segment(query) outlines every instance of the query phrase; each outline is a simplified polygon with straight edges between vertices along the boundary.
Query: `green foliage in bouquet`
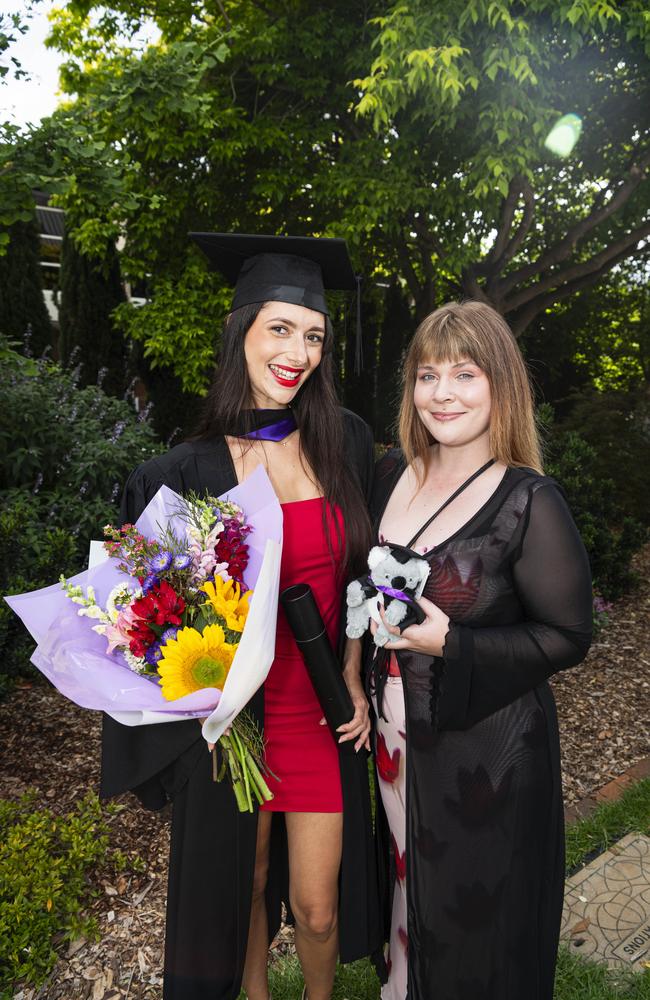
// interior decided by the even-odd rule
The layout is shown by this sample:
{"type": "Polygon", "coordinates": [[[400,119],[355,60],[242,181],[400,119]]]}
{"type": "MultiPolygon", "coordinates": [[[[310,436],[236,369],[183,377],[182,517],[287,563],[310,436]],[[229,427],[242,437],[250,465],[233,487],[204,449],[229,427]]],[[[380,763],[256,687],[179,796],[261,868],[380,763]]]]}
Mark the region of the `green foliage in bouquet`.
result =
{"type": "MultiPolygon", "coordinates": [[[[0,594],[19,593],[51,584],[62,572],[70,577],[86,567],[89,539],[97,537],[100,526],[117,518],[120,494],[130,469],[160,450],[149,423],[139,420],[128,402],[109,397],[98,386],[77,387],[75,373],[43,360],[34,361],[14,352],[8,342],[0,336],[0,544],[0,594]]],[[[15,676],[31,672],[28,661],[34,643],[5,603],[0,601],[0,696],[9,689],[15,676]]]]}
{"type": "Polygon", "coordinates": [[[55,944],[83,935],[90,936],[97,932],[92,919],[83,915],[82,910],[92,893],[88,879],[89,872],[109,856],[107,819],[95,795],[89,794],[77,804],[75,811],[62,816],[55,815],[50,810],[37,808],[37,795],[32,791],[17,801],[0,800],[0,997],[12,996],[11,987],[19,983],[39,985],[56,961],[55,944]]]}
{"type": "Polygon", "coordinates": [[[615,599],[630,589],[634,582],[630,559],[647,538],[647,528],[634,518],[629,516],[621,505],[613,482],[601,474],[596,450],[576,432],[559,430],[552,425],[553,415],[550,407],[542,406],[539,413],[546,440],[545,455],[545,472],[559,482],[564,490],[574,518],[588,552],[594,580],[594,588],[604,599],[615,599]]]}

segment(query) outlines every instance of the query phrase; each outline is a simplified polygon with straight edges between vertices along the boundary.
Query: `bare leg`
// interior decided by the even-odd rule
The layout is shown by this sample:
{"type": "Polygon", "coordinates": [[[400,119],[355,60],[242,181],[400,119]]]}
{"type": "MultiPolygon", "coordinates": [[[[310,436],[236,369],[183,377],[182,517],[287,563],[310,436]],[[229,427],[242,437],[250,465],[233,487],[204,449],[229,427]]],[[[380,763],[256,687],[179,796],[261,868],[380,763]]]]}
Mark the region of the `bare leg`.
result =
{"type": "Polygon", "coordinates": [[[259,812],[253,892],[246,958],[243,975],[243,986],[249,1000],[269,1000],[269,993],[267,969],[268,951],[268,923],[264,896],[268,874],[271,825],[273,814],[269,812],[259,812]]]}
{"type": "Polygon", "coordinates": [[[308,1000],[329,1000],[333,986],[338,950],[338,879],[341,860],[342,840],[342,813],[286,813],[289,852],[290,902],[295,919],[295,943],[303,972],[308,1000]]]}

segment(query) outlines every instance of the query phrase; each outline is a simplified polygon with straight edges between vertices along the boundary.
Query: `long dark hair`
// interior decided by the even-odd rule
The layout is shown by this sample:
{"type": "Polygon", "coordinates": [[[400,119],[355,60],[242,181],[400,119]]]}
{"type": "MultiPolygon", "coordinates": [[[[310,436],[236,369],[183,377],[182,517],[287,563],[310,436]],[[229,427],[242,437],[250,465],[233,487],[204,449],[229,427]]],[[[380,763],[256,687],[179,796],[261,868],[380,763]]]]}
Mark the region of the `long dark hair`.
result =
{"type": "MultiPolygon", "coordinates": [[[[291,404],[300,432],[300,447],[327,501],[323,511],[324,525],[327,526],[326,507],[340,509],[345,527],[344,554],[342,571],[345,575],[360,573],[364,568],[370,541],[370,523],[365,502],[358,482],[350,470],[345,456],[343,419],[335,387],[334,346],[334,332],[329,318],[325,316],[325,333],[321,361],[301,388],[291,404]]],[[[225,323],[215,375],[207,396],[204,408],[193,438],[206,439],[227,434],[229,429],[242,423],[243,412],[252,406],[252,396],[244,350],[245,336],[265,303],[244,306],[230,313],[225,323]]],[[[243,431],[253,429],[252,424],[243,431]]]]}

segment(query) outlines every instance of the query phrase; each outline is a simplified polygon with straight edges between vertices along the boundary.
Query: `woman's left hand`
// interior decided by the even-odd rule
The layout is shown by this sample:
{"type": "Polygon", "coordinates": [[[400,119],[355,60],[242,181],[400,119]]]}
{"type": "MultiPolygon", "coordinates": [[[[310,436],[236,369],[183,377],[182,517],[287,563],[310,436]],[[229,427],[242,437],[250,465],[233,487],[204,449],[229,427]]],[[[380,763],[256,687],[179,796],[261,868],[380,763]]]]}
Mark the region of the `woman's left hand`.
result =
{"type": "MultiPolygon", "coordinates": [[[[385,617],[383,606],[378,609],[385,627],[391,637],[384,647],[388,650],[410,650],[430,656],[441,656],[451,619],[436,605],[422,596],[418,602],[426,616],[422,623],[409,626],[400,633],[399,628],[388,623],[385,617]]],[[[376,624],[373,629],[373,634],[376,629],[376,624]]]]}
{"type": "Polygon", "coordinates": [[[354,708],[354,716],[349,722],[338,727],[336,731],[342,734],[339,739],[339,743],[356,739],[354,748],[357,753],[363,745],[368,751],[370,747],[369,738],[371,728],[368,702],[364,691],[358,678],[353,681],[343,672],[354,708]]]}
{"type": "MultiPolygon", "coordinates": [[[[363,745],[367,750],[371,749],[369,739],[371,727],[368,701],[361,680],[361,642],[358,638],[353,640],[348,639],[346,643],[343,674],[354,708],[354,714],[351,720],[337,728],[337,732],[341,734],[338,743],[356,740],[354,748],[357,753],[363,745]]],[[[320,721],[320,725],[325,725],[327,720],[323,717],[320,721]]]]}

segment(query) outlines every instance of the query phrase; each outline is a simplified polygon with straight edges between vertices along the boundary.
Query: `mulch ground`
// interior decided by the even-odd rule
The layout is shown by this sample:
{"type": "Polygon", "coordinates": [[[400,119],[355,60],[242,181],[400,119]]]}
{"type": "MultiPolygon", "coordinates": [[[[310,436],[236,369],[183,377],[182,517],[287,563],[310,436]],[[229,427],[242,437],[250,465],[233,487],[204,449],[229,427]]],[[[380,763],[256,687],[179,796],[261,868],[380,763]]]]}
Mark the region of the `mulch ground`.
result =
{"type": "MultiPolygon", "coordinates": [[[[119,875],[110,870],[96,872],[92,879],[96,896],[89,909],[99,919],[100,941],[73,941],[42,989],[25,988],[15,993],[15,1000],[156,1000],[160,999],[169,816],[143,811],[131,797],[122,798],[123,809],[110,819],[112,847],[143,860],[143,870],[119,875]]],[[[617,602],[611,611],[609,625],[598,635],[584,664],[553,679],[562,736],[565,801],[569,804],[593,792],[650,753],[650,544],[634,560],[640,584],[634,593],[617,602]]],[[[58,813],[70,811],[77,800],[98,785],[99,716],[74,707],[47,685],[22,685],[0,708],[0,797],[15,799],[28,788],[37,788],[44,805],[58,813]]]]}

